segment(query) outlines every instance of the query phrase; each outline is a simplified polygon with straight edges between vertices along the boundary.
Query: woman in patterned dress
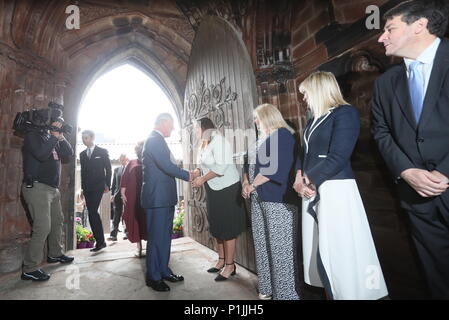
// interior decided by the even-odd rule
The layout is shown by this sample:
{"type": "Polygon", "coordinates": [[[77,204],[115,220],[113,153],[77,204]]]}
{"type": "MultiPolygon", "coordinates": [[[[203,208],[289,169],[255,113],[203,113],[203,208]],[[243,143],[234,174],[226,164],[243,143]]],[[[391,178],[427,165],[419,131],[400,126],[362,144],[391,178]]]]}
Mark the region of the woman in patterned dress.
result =
{"type": "Polygon", "coordinates": [[[261,131],[262,137],[248,152],[248,159],[243,180],[242,197],[251,199],[251,215],[257,267],[259,298],[264,299],[287,300],[296,300],[300,299],[295,283],[296,273],[295,269],[296,233],[297,210],[295,195],[291,189],[295,158],[295,145],[294,130],[286,123],[278,109],[270,104],[264,104],[257,107],[254,111],[255,122],[261,131]]]}

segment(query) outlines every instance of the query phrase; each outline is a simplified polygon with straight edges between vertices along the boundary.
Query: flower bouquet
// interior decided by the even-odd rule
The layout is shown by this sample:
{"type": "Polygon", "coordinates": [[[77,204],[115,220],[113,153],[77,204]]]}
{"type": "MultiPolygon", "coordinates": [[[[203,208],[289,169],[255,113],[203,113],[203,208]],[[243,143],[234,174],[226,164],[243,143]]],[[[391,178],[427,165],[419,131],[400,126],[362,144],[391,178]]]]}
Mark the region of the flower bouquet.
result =
{"type": "Polygon", "coordinates": [[[173,221],[173,230],[172,239],[183,237],[183,230],[184,212],[184,208],[181,207],[178,211],[173,221]]]}
{"type": "Polygon", "coordinates": [[[76,226],[77,248],[77,249],[88,248],[92,248],[94,245],[95,240],[91,231],[85,228],[80,224],[81,220],[78,216],[76,219],[75,217],[76,226]]]}

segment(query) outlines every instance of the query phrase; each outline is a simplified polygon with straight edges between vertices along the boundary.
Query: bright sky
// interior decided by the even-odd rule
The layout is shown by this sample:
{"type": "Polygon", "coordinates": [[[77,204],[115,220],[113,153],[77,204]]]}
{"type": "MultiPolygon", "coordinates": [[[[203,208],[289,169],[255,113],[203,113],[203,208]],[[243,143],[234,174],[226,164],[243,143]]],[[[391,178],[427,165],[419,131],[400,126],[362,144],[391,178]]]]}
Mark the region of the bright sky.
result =
{"type": "MultiPolygon", "coordinates": [[[[126,152],[131,159],[135,158],[133,146],[137,141],[146,139],[152,130],[156,116],[164,111],[171,114],[175,120],[175,128],[167,142],[180,140],[180,130],[176,115],[169,99],[156,83],[144,73],[133,66],[127,64],[114,69],[98,78],[90,88],[85,96],[80,109],[78,123],[81,130],[92,129],[96,134],[99,145],[104,142],[127,145],[126,150],[120,151],[120,147],[111,146],[109,151],[111,159],[116,159],[121,152],[126,152]]],[[[180,150],[171,149],[176,159],[181,157],[180,150]]],[[[78,143],[82,143],[81,133],[78,133],[78,143]]],[[[78,147],[77,153],[85,149],[84,145],[78,147]]]]}

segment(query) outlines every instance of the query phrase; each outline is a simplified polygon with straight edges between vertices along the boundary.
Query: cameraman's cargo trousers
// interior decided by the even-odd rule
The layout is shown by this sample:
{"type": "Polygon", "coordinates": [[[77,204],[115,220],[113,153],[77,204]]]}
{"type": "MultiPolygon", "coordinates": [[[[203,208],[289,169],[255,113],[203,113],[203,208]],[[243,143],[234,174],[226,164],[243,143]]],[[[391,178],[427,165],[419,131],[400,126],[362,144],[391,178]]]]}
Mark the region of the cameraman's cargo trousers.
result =
{"type": "Polygon", "coordinates": [[[61,206],[59,189],[35,181],[33,188],[26,188],[23,184],[22,189],[23,195],[28,207],[32,220],[32,236],[25,253],[23,267],[23,272],[34,272],[43,261],[43,254],[45,243],[48,237],[48,256],[53,257],[58,257],[64,254],[61,240],[63,224],[64,219],[61,206]]]}

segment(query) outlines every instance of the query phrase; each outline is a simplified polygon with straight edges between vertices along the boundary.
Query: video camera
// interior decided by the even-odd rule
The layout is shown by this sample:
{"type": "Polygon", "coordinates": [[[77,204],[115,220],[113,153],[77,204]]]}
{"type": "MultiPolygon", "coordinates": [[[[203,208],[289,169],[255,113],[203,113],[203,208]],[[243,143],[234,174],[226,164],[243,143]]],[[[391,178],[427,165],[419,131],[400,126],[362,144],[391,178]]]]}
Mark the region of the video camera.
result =
{"type": "Polygon", "coordinates": [[[58,104],[54,102],[49,102],[48,108],[44,109],[35,109],[29,110],[22,112],[18,112],[15,118],[13,125],[13,130],[25,133],[34,130],[43,130],[47,129],[51,131],[55,131],[68,134],[72,133],[72,126],[68,125],[64,123],[63,114],[63,105],[58,104]],[[59,122],[63,124],[61,128],[59,128],[52,126],[52,122],[59,122]]]}

